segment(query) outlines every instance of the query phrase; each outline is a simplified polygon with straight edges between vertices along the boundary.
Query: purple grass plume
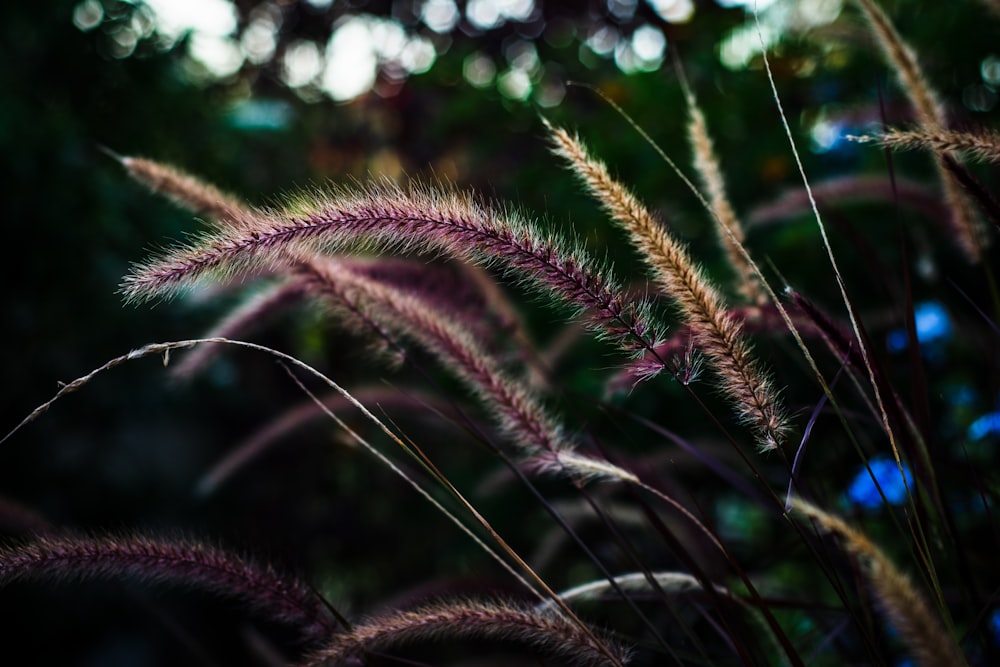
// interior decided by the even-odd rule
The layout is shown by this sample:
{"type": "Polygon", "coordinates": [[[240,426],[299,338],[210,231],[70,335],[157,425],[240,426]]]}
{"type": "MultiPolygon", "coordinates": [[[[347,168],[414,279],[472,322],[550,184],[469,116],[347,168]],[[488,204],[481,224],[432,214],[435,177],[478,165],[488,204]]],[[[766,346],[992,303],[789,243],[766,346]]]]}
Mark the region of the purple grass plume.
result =
{"type": "Polygon", "coordinates": [[[211,223],[225,226],[239,220],[246,210],[246,205],[238,199],[223,192],[214,186],[177,168],[144,158],[114,156],[125,168],[131,177],[145,185],[154,193],[164,196],[178,206],[198,215],[206,216],[211,223]]]}
{"type": "MultiPolygon", "coordinates": [[[[213,465],[200,479],[195,492],[201,496],[209,496],[240,471],[257,460],[296,431],[326,417],[323,406],[336,413],[342,413],[353,404],[340,394],[335,392],[321,398],[322,406],[309,400],[294,406],[253,432],[213,465]]],[[[397,418],[400,412],[433,419],[436,425],[444,415],[444,422],[456,422],[456,431],[467,418],[460,415],[453,404],[434,394],[425,393],[415,389],[402,390],[376,386],[352,390],[352,396],[364,405],[375,405],[397,418]]]]}
{"type": "Polygon", "coordinates": [[[294,627],[310,642],[322,639],[339,627],[318,595],[303,583],[279,574],[270,567],[257,565],[224,551],[190,540],[161,540],[139,535],[124,535],[93,537],[47,534],[0,547],[0,586],[23,580],[45,581],[99,579],[130,579],[148,583],[169,584],[202,590],[240,601],[270,619],[294,627]]]}
{"type": "MultiPolygon", "coordinates": [[[[859,176],[851,174],[831,178],[811,184],[812,193],[817,201],[828,206],[842,206],[857,203],[875,202],[893,205],[898,202],[900,209],[922,214],[936,221],[946,221],[950,212],[933,190],[933,186],[896,175],[894,180],[881,176],[859,176]]],[[[749,212],[747,227],[754,227],[775,224],[780,221],[812,213],[808,194],[803,187],[787,189],[771,202],[759,205],[749,212]]]]}
{"type": "Polygon", "coordinates": [[[391,612],[354,626],[351,631],[335,635],[326,647],[317,652],[306,663],[307,667],[334,666],[361,659],[368,653],[396,650],[398,646],[419,642],[474,639],[515,642],[527,645],[545,654],[560,657],[582,666],[624,665],[629,658],[626,651],[608,640],[600,639],[590,631],[586,632],[560,615],[499,601],[464,601],[433,604],[408,611],[391,612]]]}
{"type": "MultiPolygon", "coordinates": [[[[285,281],[272,286],[252,296],[232,311],[212,328],[204,337],[208,338],[244,338],[273,317],[301,302],[305,289],[303,285],[295,282],[285,281]]],[[[217,345],[207,344],[196,348],[183,354],[179,363],[172,365],[170,369],[172,377],[181,380],[186,380],[191,378],[207,366],[219,353],[221,348],[217,345]]]]}
{"type": "Polygon", "coordinates": [[[544,231],[515,213],[486,206],[467,194],[448,189],[412,186],[407,189],[385,182],[362,189],[338,188],[328,193],[302,197],[283,212],[257,210],[244,213],[236,226],[206,234],[192,245],[176,248],[144,265],[136,266],[125,279],[121,290],[129,302],[169,296],[204,277],[238,273],[250,269],[287,267],[289,251],[341,250],[361,246],[382,250],[438,252],[497,268],[575,308],[591,327],[627,351],[636,354],[656,348],[660,327],[645,302],[626,299],[618,282],[579,247],[544,231]]]}

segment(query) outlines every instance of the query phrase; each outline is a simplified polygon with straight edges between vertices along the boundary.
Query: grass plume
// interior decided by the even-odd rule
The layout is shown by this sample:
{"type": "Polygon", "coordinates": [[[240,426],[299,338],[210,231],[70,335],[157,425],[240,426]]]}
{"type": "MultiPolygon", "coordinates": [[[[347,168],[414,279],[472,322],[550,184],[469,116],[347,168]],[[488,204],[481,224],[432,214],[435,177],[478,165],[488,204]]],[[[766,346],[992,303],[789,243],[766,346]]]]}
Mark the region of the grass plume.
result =
{"type": "Polygon", "coordinates": [[[705,117],[692,92],[688,91],[686,95],[689,114],[688,135],[694,154],[694,164],[707,194],[718,230],[719,241],[731,266],[737,275],[736,289],[748,302],[760,305],[768,300],[766,294],[762,291],[757,274],[742,255],[741,248],[745,241],[744,229],[728,198],[725,183],[705,117]]]}
{"type": "Polygon", "coordinates": [[[360,244],[384,250],[438,252],[501,268],[524,282],[577,309],[589,325],[632,354],[652,350],[659,341],[658,326],[647,304],[625,298],[616,280],[582,250],[549,233],[544,233],[516,214],[484,206],[469,195],[452,190],[413,186],[406,190],[385,182],[359,190],[341,188],[302,200],[286,213],[258,211],[245,213],[234,228],[205,235],[192,246],[177,248],[146,264],[135,267],[121,287],[126,300],[137,301],[167,296],[205,276],[239,272],[251,267],[278,268],[288,263],[284,253],[291,249],[336,250],[360,244]]]}
{"type": "MultiPolygon", "coordinates": [[[[433,167],[503,193],[521,190],[566,217],[612,218],[578,234],[443,183],[373,181],[310,189],[256,208],[187,173],[151,160],[114,156],[136,181],[207,221],[200,231],[131,270],[121,290],[131,302],[160,299],[197,286],[189,299],[157,309],[177,321],[198,309],[237,304],[206,338],[142,346],[64,385],[3,438],[8,463],[21,463],[17,440],[45,439],[38,481],[9,465],[0,528],[27,538],[0,544],[0,582],[108,578],[176,585],[225,597],[266,623],[174,623],[186,649],[215,661],[216,647],[247,653],[273,641],[275,665],[307,654],[311,664],[441,663],[467,659],[615,665],[890,664],[907,652],[920,665],[1000,663],[992,557],[1000,546],[990,471],[999,424],[994,395],[997,292],[989,262],[970,267],[965,253],[907,224],[927,218],[950,230],[952,210],[939,185],[906,178],[920,164],[839,144],[841,128],[861,128],[890,149],[927,149],[983,217],[1000,226],[992,163],[969,169],[957,159],[997,161],[995,132],[948,130],[944,101],[926,82],[915,56],[872,0],[859,0],[860,12],[831,13],[789,49],[775,49],[778,23],[808,24],[807,12],[775,7],[748,62],[716,76],[728,97],[700,108],[677,65],[677,82],[638,77],[593,89],[664,161],[637,154],[635,183],[624,181],[573,133],[550,127],[556,159],[520,168],[500,159],[473,177],[463,168],[478,156],[463,133],[433,167]],[[287,549],[308,575],[352,608],[352,626],[305,584],[205,543],[121,534],[64,533],[54,527],[72,515],[98,521],[90,505],[159,522],[132,494],[117,506],[114,487],[72,507],[74,478],[94,478],[77,454],[92,437],[74,421],[99,419],[108,403],[121,401],[122,430],[93,425],[115,457],[136,433],[179,440],[177,451],[142,451],[143,472],[164,463],[172,496],[142,493],[172,522],[191,522],[287,549]],[[870,60],[846,51],[869,26],[911,100],[871,103],[870,60]],[[190,376],[226,348],[250,351],[186,387],[180,400],[157,400],[158,359],[99,383],[92,381],[128,361],[161,356],[168,375],[190,376]],[[72,391],[98,392],[118,380],[113,396],[90,412],[86,397],[57,407],[46,424],[19,431],[72,391]],[[676,198],[676,220],[639,200],[640,191],[676,198]],[[652,94],[667,107],[636,113],[650,134],[624,108],[652,94]],[[597,201],[563,201],[563,186],[580,180],[597,201]],[[876,132],[876,109],[890,121],[915,115],[913,127],[876,132]],[[576,176],[547,188],[537,171],[556,177],[565,159],[576,176]],[[707,120],[725,118],[725,141],[714,145],[707,120]],[[795,167],[802,179],[795,191],[761,202],[783,188],[795,167]],[[829,498],[844,519],[797,499],[829,498]],[[681,170],[668,154],[693,155],[695,169],[681,170]],[[765,71],[778,111],[763,105],[765,71]],[[752,256],[741,217],[756,227],[752,256]],[[806,423],[793,441],[788,413],[806,423]],[[22,505],[32,496],[53,522],[22,505]],[[554,307],[577,318],[568,323],[543,309],[554,307]],[[746,96],[754,108],[720,109],[746,96]],[[665,370],[675,380],[641,384],[665,370]],[[239,628],[262,634],[249,647],[239,628]],[[830,179],[813,185],[806,174],[814,170],[830,179]],[[220,455],[208,440],[235,447],[220,455]],[[594,262],[601,252],[626,262],[594,262]],[[814,151],[797,148],[811,132],[814,151]],[[800,224],[809,210],[818,227],[800,224]]],[[[696,20],[718,20],[731,33],[691,63],[701,79],[754,31],[757,12],[737,27],[738,12],[704,12],[696,20]]],[[[21,584],[7,587],[1,603],[19,615],[9,622],[60,638],[63,613],[42,624],[19,612],[51,613],[21,584]]],[[[614,66],[641,55],[650,28],[609,9],[618,27],[614,66]]],[[[403,154],[415,135],[364,160],[418,171],[431,153],[403,154]]],[[[340,168],[358,156],[314,141],[308,169],[340,168]]],[[[971,38],[967,50],[954,49],[956,70],[995,74],[971,38]]],[[[376,138],[414,121],[409,104],[379,113],[376,138]]],[[[135,482],[101,451],[89,460],[101,480],[135,482]]],[[[275,156],[300,149],[300,132],[260,135],[275,156]]],[[[535,116],[511,100],[492,129],[535,116]]],[[[941,26],[912,24],[914,40],[935,38],[941,26]]],[[[347,108],[364,122],[381,95],[347,108]]],[[[155,602],[143,606],[169,625],[172,608],[155,602]]],[[[253,186],[291,173],[252,171],[253,186]]],[[[971,26],[980,20],[953,12],[947,25],[971,26]]],[[[663,32],[680,51],[691,31],[663,32]]],[[[11,329],[48,318],[26,319],[15,305],[11,329]]],[[[153,207],[149,222],[161,229],[168,216],[153,207]]],[[[98,191],[94,201],[136,203],[98,191]]],[[[120,233],[113,214],[98,228],[120,233]]],[[[538,141],[516,130],[510,141],[538,141]]],[[[531,94],[546,93],[546,73],[531,94]]]]}
{"type": "Polygon", "coordinates": [[[474,339],[449,321],[446,313],[437,312],[424,302],[358,275],[333,260],[302,258],[298,269],[311,275],[313,284],[355,304],[356,308],[398,333],[418,340],[460,378],[484,403],[495,411],[502,431],[529,459],[532,468],[539,472],[567,474],[580,479],[615,479],[636,483],[635,476],[607,462],[573,452],[575,446],[555,419],[550,416],[529,386],[516,380],[499,367],[488,352],[480,347],[474,339]]]}
{"type": "Polygon", "coordinates": [[[898,569],[886,555],[864,535],[839,518],[803,500],[796,498],[791,501],[792,510],[812,519],[823,532],[835,535],[841,540],[846,551],[858,559],[867,580],[874,590],[879,604],[900,635],[920,667],[941,667],[965,665],[966,661],[956,644],[907,575],[898,569]]]}
{"type": "Polygon", "coordinates": [[[530,646],[546,654],[561,657],[581,666],[624,665],[628,660],[628,652],[610,643],[605,644],[610,647],[610,655],[588,635],[580,633],[578,628],[549,613],[500,601],[465,601],[433,604],[407,611],[391,612],[357,625],[349,632],[338,634],[305,664],[309,667],[332,666],[363,658],[367,653],[384,651],[415,642],[473,639],[512,641],[530,646]]]}
{"type": "MultiPolygon", "coordinates": [[[[873,202],[892,205],[897,204],[902,209],[926,215],[935,220],[945,221],[950,213],[928,185],[896,174],[893,180],[882,176],[848,174],[814,182],[811,189],[816,200],[827,207],[873,202]]],[[[811,211],[809,196],[803,188],[793,188],[785,191],[774,200],[754,207],[748,215],[748,228],[773,224],[811,211]]]]}
{"type": "Polygon", "coordinates": [[[272,619],[298,628],[308,640],[318,640],[335,631],[337,624],[329,615],[321,599],[304,584],[279,574],[271,568],[259,566],[232,554],[191,540],[161,540],[139,535],[123,535],[91,537],[49,534],[0,547],[0,586],[23,580],[46,581],[96,579],[132,579],[149,583],[162,583],[200,589],[238,600],[272,619]]]}
{"type": "Polygon", "coordinates": [[[898,151],[915,150],[930,150],[935,153],[960,153],[975,161],[1000,163],[1000,133],[992,131],[981,131],[975,132],[950,130],[936,127],[931,129],[919,129],[905,130],[893,128],[881,134],[853,136],[847,138],[860,143],[869,143],[898,151]]]}
{"type": "MultiPolygon", "coordinates": [[[[285,281],[270,287],[250,297],[215,325],[204,337],[209,338],[244,338],[255,329],[266,324],[271,317],[300,302],[305,291],[304,286],[294,281],[285,281]]],[[[190,379],[212,361],[218,354],[219,346],[205,345],[196,348],[184,354],[179,362],[170,366],[172,376],[180,380],[190,379]]]]}
{"type": "MultiPolygon", "coordinates": [[[[932,134],[948,126],[947,117],[943,105],[926,78],[914,52],[901,37],[884,11],[872,0],[857,0],[887,61],[891,64],[903,90],[911,102],[916,116],[923,130],[932,134]]],[[[956,242],[971,262],[976,263],[982,259],[983,246],[986,241],[978,220],[959,184],[943,165],[943,156],[948,153],[934,150],[935,163],[945,192],[946,199],[951,213],[951,227],[956,242]]]]}
{"type": "Polygon", "coordinates": [[[741,325],[728,311],[722,297],[703,275],[684,247],[668,233],[628,189],[611,177],[605,165],[591,156],[579,140],[562,129],[550,126],[555,153],[564,159],[614,220],[626,230],[664,292],[675,301],[699,348],[705,355],[721,381],[721,388],[735,406],[741,419],[754,429],[760,450],[774,450],[782,442],[789,427],[772,382],[752,355],[748,344],[743,337],[741,325]]]}
{"type": "Polygon", "coordinates": [[[152,192],[165,197],[177,205],[198,215],[205,216],[209,221],[218,225],[232,224],[243,217],[247,206],[235,197],[224,193],[214,186],[194,176],[175,167],[144,158],[115,156],[133,179],[145,185],[152,192]]]}
{"type": "Polygon", "coordinates": [[[389,326],[400,335],[406,334],[419,340],[462,379],[486,403],[496,409],[502,429],[525,451],[534,452],[540,449],[554,452],[572,447],[561,429],[542,407],[527,387],[521,386],[503,372],[492,360],[491,356],[463,331],[449,322],[444,314],[409,296],[365,278],[343,267],[335,260],[303,258],[299,270],[308,273],[319,290],[336,291],[341,297],[357,302],[357,307],[378,320],[379,326],[389,326]]]}

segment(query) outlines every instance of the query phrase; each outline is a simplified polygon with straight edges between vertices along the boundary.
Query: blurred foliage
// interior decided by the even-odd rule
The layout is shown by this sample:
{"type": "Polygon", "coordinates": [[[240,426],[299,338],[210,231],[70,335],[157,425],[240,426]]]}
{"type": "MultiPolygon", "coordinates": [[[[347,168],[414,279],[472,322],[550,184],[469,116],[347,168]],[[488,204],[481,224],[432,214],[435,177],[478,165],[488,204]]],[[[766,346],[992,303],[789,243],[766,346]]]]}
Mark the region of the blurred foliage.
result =
{"type": "MultiPolygon", "coordinates": [[[[166,47],[151,33],[126,54],[114,51],[114,26],[130,22],[139,5],[106,0],[104,27],[82,32],[71,20],[79,2],[55,0],[39,3],[5,3],[0,12],[0,181],[6,205],[2,422],[4,431],[71,379],[142,343],[196,337],[233,301],[179,300],[152,308],[123,306],[115,292],[130,263],[144,258],[151,248],[198,230],[200,225],[130,181],[101,148],[176,164],[256,203],[269,203],[282,191],[373,175],[449,179],[572,229],[637,281],[634,256],[548,151],[538,112],[577,129],[597,153],[683,236],[713,275],[725,276],[713,232],[691,194],[618,114],[586,87],[568,87],[560,105],[543,109],[467,82],[462,67],[478,52],[502,64],[512,40],[531,40],[551,77],[591,85],[623,107],[687,171],[684,103],[671,64],[680,61],[709,121],[736,206],[745,213],[799,182],[758,57],[736,70],[720,64],[721,43],[748,20],[743,10],[700,1],[690,23],[666,24],[646,2],[617,15],[603,2],[540,2],[537,18],[477,31],[462,21],[447,35],[431,35],[439,54],[429,71],[403,80],[383,71],[377,90],[343,104],[288,88],[280,77],[280,55],[299,39],[325,43],[339,19],[355,11],[391,17],[419,32],[413,2],[335,2],[322,11],[303,1],[271,4],[282,17],[274,56],[219,81],[193,74],[184,37],[166,47]],[[626,35],[646,23],[665,33],[671,55],[659,70],[624,76],[612,58],[597,56],[580,42],[604,24],[626,35]],[[247,121],[254,113],[286,119],[270,127],[247,121]],[[569,25],[576,36],[564,41],[545,31],[569,25]]],[[[472,587],[463,577],[492,568],[443,521],[353,448],[339,446],[330,454],[330,432],[312,431],[212,499],[199,499],[192,490],[199,475],[232,445],[302,397],[283,372],[268,360],[233,352],[191,387],[170,387],[154,361],[129,364],[65,401],[0,448],[0,496],[33,509],[55,524],[89,528],[141,527],[209,535],[306,571],[328,573],[319,585],[348,609],[367,607],[437,576],[454,576],[442,589],[472,587]]],[[[120,597],[114,587],[86,587],[86,614],[77,594],[19,586],[0,595],[5,636],[34,652],[36,664],[223,664],[252,655],[225,605],[178,595],[120,597]]],[[[854,12],[845,9],[835,22],[785,34],[771,55],[779,90],[811,178],[887,171],[884,154],[841,142],[821,151],[810,143],[819,122],[843,132],[908,121],[906,105],[854,12]]],[[[870,322],[897,322],[902,279],[896,268],[903,243],[909,244],[916,298],[949,300],[959,328],[976,317],[948,285],[959,284],[977,304],[990,303],[989,287],[949,249],[941,262],[929,252],[947,246],[941,231],[921,216],[886,214],[886,207],[857,205],[827,210],[849,289],[870,322]]],[[[975,3],[900,2],[883,2],[917,51],[959,126],[997,125],[997,22],[975,3]]],[[[996,339],[949,349],[950,363],[930,365],[935,423],[954,418],[953,435],[996,405],[996,339]],[[961,410],[940,399],[952,390],[969,392],[961,410]],[[986,359],[981,376],[960,370],[986,359]]],[[[809,216],[751,232],[749,246],[820,303],[836,306],[838,295],[809,216]]],[[[330,369],[346,385],[372,379],[357,340],[291,315],[263,334],[262,340],[330,369]]],[[[649,434],[588,413],[604,370],[618,361],[603,347],[578,342],[584,352],[566,362],[567,411],[598,432],[625,429],[636,451],[645,450],[649,434]]],[[[721,525],[753,568],[768,569],[773,524],[746,513],[726,514],[732,496],[714,479],[700,486],[690,465],[679,470],[706,505],[718,504],[721,525]]],[[[482,508],[528,553],[543,525],[533,500],[522,492],[482,496],[482,508]]],[[[796,376],[809,390],[788,395],[791,408],[807,413],[819,396],[786,343],[766,342],[762,348],[780,377],[796,376]]],[[[429,446],[451,473],[471,485],[492,469],[476,450],[436,442],[429,446]]],[[[621,403],[645,415],[681,396],[666,380],[621,403]]],[[[857,471],[857,456],[824,455],[824,485],[843,490],[857,471]]],[[[904,155],[892,158],[895,173],[927,181],[934,175],[925,155],[904,155]]],[[[558,335],[559,317],[541,309],[530,312],[536,338],[546,343],[558,335]]],[[[264,3],[238,1],[239,27],[244,31],[264,3]]],[[[556,586],[577,581],[589,573],[551,567],[556,586]]],[[[690,436],[705,426],[693,415],[689,423],[671,426],[690,436]]],[[[975,169],[988,186],[996,185],[993,170],[975,169]]],[[[793,583],[801,572],[769,574],[793,583]]],[[[646,553],[669,559],[660,543],[646,553]]],[[[898,387],[910,394],[904,369],[898,387]]],[[[995,467],[995,450],[980,455],[995,467]]]]}

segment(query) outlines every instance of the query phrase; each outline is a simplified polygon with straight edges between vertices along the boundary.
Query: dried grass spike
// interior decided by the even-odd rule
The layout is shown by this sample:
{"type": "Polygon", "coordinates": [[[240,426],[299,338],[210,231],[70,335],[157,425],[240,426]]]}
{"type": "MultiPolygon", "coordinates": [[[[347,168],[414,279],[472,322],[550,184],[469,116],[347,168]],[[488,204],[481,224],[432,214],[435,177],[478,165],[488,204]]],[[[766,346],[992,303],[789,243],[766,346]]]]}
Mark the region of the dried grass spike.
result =
{"type": "MultiPolygon", "coordinates": [[[[664,571],[651,573],[656,585],[668,594],[681,594],[704,590],[700,581],[687,572],[664,571]]],[[[610,581],[606,579],[599,579],[559,592],[559,597],[567,602],[588,601],[598,601],[615,592],[610,581]]],[[[644,571],[614,576],[614,582],[622,592],[647,592],[655,589],[644,571]]],[[[734,600],[739,600],[729,590],[721,586],[715,586],[716,592],[734,600]]],[[[550,599],[535,606],[540,609],[554,609],[554,604],[550,599]]]]}
{"type": "Polygon", "coordinates": [[[903,89],[913,105],[919,122],[926,127],[945,126],[945,117],[944,107],[928,82],[913,50],[905,43],[884,11],[872,0],[857,0],[886,58],[892,65],[903,89]]]}
{"type": "Polygon", "coordinates": [[[698,345],[721,380],[721,388],[734,404],[742,421],[753,426],[761,451],[777,449],[789,427],[770,379],[753,356],[743,336],[741,323],[727,311],[722,297],[703,275],[680,243],[671,237],[634,195],[611,176],[603,163],[591,157],[579,139],[562,129],[549,126],[556,154],[565,159],[572,169],[615,221],[626,230],[665,293],[675,300],[698,345]]]}
{"type": "Polygon", "coordinates": [[[538,473],[567,476],[580,482],[597,481],[615,481],[641,485],[640,480],[632,473],[605,460],[583,455],[571,450],[565,449],[554,452],[542,452],[530,458],[526,461],[528,468],[538,473]]]}
{"type": "Polygon", "coordinates": [[[204,215],[211,221],[223,224],[231,224],[241,219],[246,208],[245,204],[237,198],[224,193],[214,186],[174,167],[143,158],[116,156],[132,178],[145,185],[154,193],[162,195],[177,205],[198,215],[204,215]]]}
{"type": "Polygon", "coordinates": [[[992,131],[960,132],[940,128],[907,130],[891,129],[883,134],[855,136],[849,135],[847,139],[862,143],[870,143],[896,150],[908,150],[927,149],[941,153],[962,153],[971,160],[996,163],[1000,162],[1000,133],[992,131]]]}
{"type": "MultiPolygon", "coordinates": [[[[885,56],[894,69],[904,91],[911,101],[918,120],[925,130],[932,133],[948,125],[943,106],[929,84],[912,50],[903,40],[887,16],[873,0],[857,0],[885,56]]],[[[982,249],[987,241],[980,223],[963,192],[961,186],[942,164],[943,153],[935,151],[935,162],[944,188],[946,201],[951,212],[951,225],[958,245],[972,263],[981,261],[982,249]]]]}
{"type": "Polygon", "coordinates": [[[725,183],[705,118],[693,94],[689,92],[687,98],[690,116],[688,127],[689,139],[694,151],[694,165],[707,192],[716,223],[719,240],[733,269],[737,275],[737,290],[748,302],[760,304],[768,300],[761,288],[758,277],[743,255],[739,246],[744,245],[745,237],[743,227],[731,205],[726,190],[725,183]]]}
{"type": "MultiPolygon", "coordinates": [[[[824,204],[841,205],[872,201],[895,205],[897,201],[900,208],[922,214],[937,220],[946,220],[949,213],[930,185],[908,179],[897,174],[893,181],[883,176],[861,176],[851,175],[839,176],[815,183],[812,187],[812,192],[816,200],[824,204]]],[[[802,187],[787,189],[772,201],[755,207],[748,216],[748,226],[760,226],[772,224],[810,211],[810,201],[807,192],[802,187]]]]}
{"type": "Polygon", "coordinates": [[[791,502],[792,509],[810,518],[825,532],[833,534],[841,539],[845,549],[860,561],[867,579],[875,591],[879,603],[917,662],[922,667],[951,667],[968,664],[958,646],[945,630],[940,620],[932,611],[924,598],[917,590],[907,575],[900,571],[876,545],[841,519],[795,497],[791,502]]]}

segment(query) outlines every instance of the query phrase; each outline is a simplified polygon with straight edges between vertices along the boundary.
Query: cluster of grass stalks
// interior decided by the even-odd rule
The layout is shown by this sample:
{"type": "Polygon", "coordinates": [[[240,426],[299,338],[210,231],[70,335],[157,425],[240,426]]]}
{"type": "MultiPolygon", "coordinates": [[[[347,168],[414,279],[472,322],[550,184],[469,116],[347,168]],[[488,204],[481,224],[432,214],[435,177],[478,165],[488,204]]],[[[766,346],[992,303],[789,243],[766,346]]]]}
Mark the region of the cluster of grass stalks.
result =
{"type": "MultiPolygon", "coordinates": [[[[122,284],[125,300],[139,304],[197,290],[238,291],[247,280],[262,286],[202,338],[153,344],[134,350],[65,385],[14,430],[36,420],[55,400],[126,362],[160,355],[174,379],[194,378],[230,348],[250,349],[280,363],[303,401],[235,447],[197,483],[202,497],[222,493],[234,479],[266,474],[257,463],[306,425],[334,424],[340,444],[365,453],[393,490],[371,487],[366,492],[393,498],[390,522],[407,523],[412,503],[427,503],[477,565],[475,584],[451,582],[433,568],[438,545],[394,545],[422,561],[431,581],[364,604],[324,589],[335,561],[297,578],[201,540],[65,531],[22,513],[23,536],[0,547],[0,585],[22,580],[125,579],[204,590],[236,601],[249,617],[292,629],[267,645],[274,661],[295,664],[632,664],[989,664],[998,658],[996,553],[1000,540],[992,514],[998,489],[996,472],[976,466],[978,445],[942,399],[946,373],[920,355],[927,345],[919,320],[921,293],[948,294],[947,311],[963,324],[956,343],[976,351],[962,377],[980,378],[994,367],[1000,298],[979,302],[977,283],[994,284],[990,241],[1000,208],[966,158],[996,162],[1000,144],[994,132],[957,130],[921,70],[918,58],[873,0],[858,0],[856,9],[912,106],[914,124],[855,139],[891,149],[924,150],[936,168],[937,185],[874,176],[811,184],[789,130],[790,150],[800,167],[803,191],[757,210],[757,223],[806,206],[818,231],[808,241],[823,249],[831,289],[819,299],[803,291],[766,248],[747,249],[748,228],[729,199],[724,175],[739,165],[716,153],[708,120],[684,80],[693,176],[667,158],[664,178],[687,186],[715,231],[728,273],[710,276],[662,214],[653,210],[573,133],[544,119],[556,169],[566,167],[635,250],[635,268],[619,276],[581,239],[522,212],[441,183],[375,181],[300,192],[271,207],[254,207],[175,168],[147,159],[116,156],[131,177],[208,221],[209,230],[134,267],[122,284]],[[820,203],[888,193],[925,198],[924,213],[941,221],[939,254],[962,268],[949,275],[949,289],[930,289],[911,273],[908,230],[901,226],[899,264],[882,277],[897,299],[876,309],[843,274],[820,203]],[[366,372],[353,386],[331,369],[245,339],[279,313],[304,309],[347,331],[364,351],[366,372]],[[573,324],[546,349],[535,343],[527,295],[566,314],[573,324]],[[602,376],[596,391],[573,387],[559,370],[576,349],[601,350],[583,363],[602,376]],[[843,494],[852,470],[876,499],[867,510],[843,494]],[[891,356],[883,343],[890,333],[909,354],[891,356]],[[601,342],[599,348],[571,343],[582,332],[601,342]],[[453,460],[472,461],[473,473],[454,471],[453,460]]],[[[910,217],[901,200],[885,206],[885,216],[910,217]]]]}

